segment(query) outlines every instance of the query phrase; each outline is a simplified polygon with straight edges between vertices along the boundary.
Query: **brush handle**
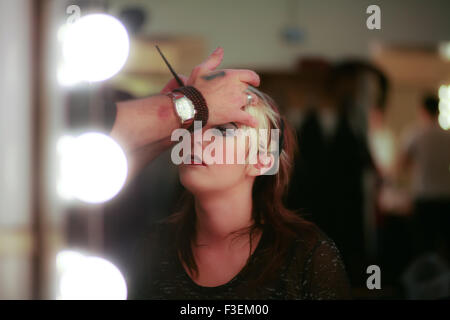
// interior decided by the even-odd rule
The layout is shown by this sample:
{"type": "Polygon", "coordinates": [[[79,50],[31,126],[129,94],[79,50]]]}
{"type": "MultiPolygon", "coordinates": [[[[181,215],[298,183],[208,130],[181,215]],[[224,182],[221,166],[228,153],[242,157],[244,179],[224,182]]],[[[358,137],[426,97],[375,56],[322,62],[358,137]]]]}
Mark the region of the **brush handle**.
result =
{"type": "Polygon", "coordinates": [[[178,76],[169,63],[163,54],[158,46],[159,45],[155,45],[157,49],[164,61],[168,67],[170,71],[178,83],[181,87],[185,85],[182,81],[178,76]]]}

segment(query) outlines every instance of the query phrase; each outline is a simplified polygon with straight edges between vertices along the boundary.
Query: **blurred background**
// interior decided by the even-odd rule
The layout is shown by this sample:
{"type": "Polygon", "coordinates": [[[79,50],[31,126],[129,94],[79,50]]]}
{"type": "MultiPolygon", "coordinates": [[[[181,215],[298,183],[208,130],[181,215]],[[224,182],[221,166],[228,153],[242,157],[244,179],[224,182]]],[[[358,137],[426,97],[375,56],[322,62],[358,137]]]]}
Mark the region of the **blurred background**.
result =
{"type": "Polygon", "coordinates": [[[107,136],[115,120],[115,102],[158,93],[171,77],[154,47],[159,46],[177,72],[186,75],[218,46],[223,46],[225,54],[221,68],[251,68],[261,75],[261,89],[273,97],[297,132],[299,147],[287,204],[318,224],[336,243],[342,254],[356,299],[441,299],[450,297],[449,237],[450,215],[450,3],[445,0],[372,1],[358,0],[324,1],[302,0],[151,0],[93,0],[89,1],[41,0],[1,0],[0,8],[0,299],[29,299],[126,298],[126,279],[133,266],[131,254],[134,243],[150,223],[171,214],[180,191],[176,168],[170,160],[170,151],[163,154],[130,183],[124,186],[127,169],[126,160],[119,146],[107,136]],[[381,289],[368,290],[366,282],[370,265],[380,266],[381,289]],[[377,17],[382,29],[369,29],[374,22],[377,17]],[[369,5],[379,6],[367,12],[369,5]]]}

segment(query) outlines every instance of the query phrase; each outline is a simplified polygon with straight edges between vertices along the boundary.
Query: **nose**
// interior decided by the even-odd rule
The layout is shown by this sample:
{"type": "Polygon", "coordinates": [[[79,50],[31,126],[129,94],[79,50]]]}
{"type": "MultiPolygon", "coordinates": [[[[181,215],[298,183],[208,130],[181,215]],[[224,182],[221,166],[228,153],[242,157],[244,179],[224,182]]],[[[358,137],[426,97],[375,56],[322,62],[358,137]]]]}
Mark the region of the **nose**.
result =
{"type": "Polygon", "coordinates": [[[204,129],[200,130],[198,130],[192,133],[191,134],[191,154],[198,155],[201,159],[202,157],[203,152],[204,148],[210,143],[207,141],[203,142],[203,137],[204,129]]]}

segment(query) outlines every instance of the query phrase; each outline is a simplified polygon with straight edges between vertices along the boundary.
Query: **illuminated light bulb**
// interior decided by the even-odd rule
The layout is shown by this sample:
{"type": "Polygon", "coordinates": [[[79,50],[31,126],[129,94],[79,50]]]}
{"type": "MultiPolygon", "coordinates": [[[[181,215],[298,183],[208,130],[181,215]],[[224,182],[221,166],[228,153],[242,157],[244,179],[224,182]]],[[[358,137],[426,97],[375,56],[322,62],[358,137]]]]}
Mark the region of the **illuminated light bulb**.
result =
{"type": "Polygon", "coordinates": [[[441,112],[438,117],[438,121],[441,128],[445,130],[446,130],[450,129],[450,113],[443,113],[441,112]]]}
{"type": "Polygon", "coordinates": [[[450,100],[450,91],[449,87],[445,85],[441,85],[438,92],[439,98],[441,100],[450,100]]]}
{"type": "Polygon", "coordinates": [[[57,268],[59,275],[59,294],[58,299],[67,300],[125,300],[127,297],[127,287],[125,279],[119,269],[113,264],[105,259],[99,257],[89,256],[73,251],[63,251],[57,255],[57,268]]]}
{"type": "Polygon", "coordinates": [[[58,186],[58,193],[64,198],[75,198],[88,203],[101,203],[109,200],[115,196],[122,188],[126,179],[128,170],[126,157],[120,146],[110,137],[101,133],[92,132],[84,134],[76,138],[72,138],[65,136],[60,139],[57,146],[60,157],[60,180],[58,186]]]}
{"type": "Polygon", "coordinates": [[[450,60],[450,42],[444,42],[439,45],[439,52],[442,57],[447,60],[450,60]]]}
{"type": "Polygon", "coordinates": [[[73,86],[81,82],[81,77],[78,70],[74,69],[70,69],[69,65],[63,64],[58,68],[57,72],[57,79],[59,84],[65,87],[68,87],[73,86]]]}
{"type": "Polygon", "coordinates": [[[440,101],[439,102],[439,111],[438,122],[441,128],[445,130],[449,130],[450,128],[450,86],[442,85],[439,89],[438,93],[440,101]]]}
{"type": "Polygon", "coordinates": [[[82,17],[73,24],[63,26],[59,35],[62,39],[62,48],[64,61],[59,71],[58,78],[59,82],[64,85],[72,84],[81,81],[96,82],[105,80],[110,78],[120,71],[127,59],[129,54],[129,38],[126,29],[120,21],[110,15],[104,14],[93,14],[82,17]]]}
{"type": "Polygon", "coordinates": [[[73,266],[83,259],[84,255],[78,252],[70,250],[65,250],[58,253],[56,258],[57,270],[62,271],[71,266],[73,266]]]}

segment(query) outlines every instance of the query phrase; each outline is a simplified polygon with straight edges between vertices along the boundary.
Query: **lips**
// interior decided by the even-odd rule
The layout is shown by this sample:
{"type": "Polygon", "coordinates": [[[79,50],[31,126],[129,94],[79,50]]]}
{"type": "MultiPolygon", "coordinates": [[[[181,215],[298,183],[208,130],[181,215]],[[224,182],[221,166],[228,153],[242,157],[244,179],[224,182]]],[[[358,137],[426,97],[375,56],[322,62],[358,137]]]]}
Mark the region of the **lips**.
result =
{"type": "Polygon", "coordinates": [[[183,162],[189,165],[206,166],[206,164],[201,160],[199,156],[195,155],[187,155],[187,157],[185,159],[189,161],[185,161],[183,162]]]}

